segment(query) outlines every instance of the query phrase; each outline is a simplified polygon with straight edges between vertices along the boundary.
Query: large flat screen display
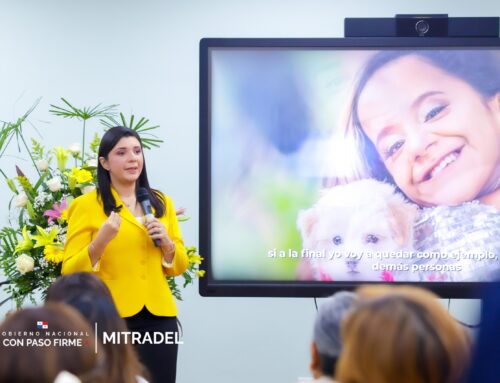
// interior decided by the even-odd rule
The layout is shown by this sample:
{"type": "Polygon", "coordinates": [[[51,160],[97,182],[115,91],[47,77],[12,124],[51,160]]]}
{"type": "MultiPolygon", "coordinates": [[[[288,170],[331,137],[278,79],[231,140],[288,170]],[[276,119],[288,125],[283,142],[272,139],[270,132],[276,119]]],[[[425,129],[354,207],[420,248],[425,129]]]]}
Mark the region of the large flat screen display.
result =
{"type": "Polygon", "coordinates": [[[474,297],[481,286],[498,278],[500,269],[500,51],[499,39],[425,38],[347,39],[202,39],[200,46],[200,248],[207,274],[199,283],[202,296],[324,296],[338,289],[353,288],[362,283],[419,283],[446,297],[474,297]]]}

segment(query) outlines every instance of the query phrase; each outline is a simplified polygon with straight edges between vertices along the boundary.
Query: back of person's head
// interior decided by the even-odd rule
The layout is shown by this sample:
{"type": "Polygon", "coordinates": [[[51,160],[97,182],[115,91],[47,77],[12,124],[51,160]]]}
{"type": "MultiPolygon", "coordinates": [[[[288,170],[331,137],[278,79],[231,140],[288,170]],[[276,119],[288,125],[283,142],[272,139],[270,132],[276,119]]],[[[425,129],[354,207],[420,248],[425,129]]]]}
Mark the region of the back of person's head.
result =
{"type": "Polygon", "coordinates": [[[64,370],[80,378],[82,382],[104,382],[105,358],[101,353],[95,353],[94,336],[92,329],[85,319],[74,309],[62,303],[51,303],[41,307],[23,309],[8,316],[0,326],[0,336],[2,340],[0,344],[0,382],[18,383],[53,383],[54,379],[64,370]],[[38,329],[37,322],[46,322],[47,329],[38,329]],[[72,342],[63,345],[63,341],[72,342]]]}
{"type": "Polygon", "coordinates": [[[46,301],[66,301],[76,299],[81,295],[87,293],[96,296],[107,296],[112,300],[110,291],[101,279],[92,273],[80,272],[62,276],[54,281],[47,291],[46,301]]]}
{"type": "Polygon", "coordinates": [[[311,367],[318,370],[323,375],[333,377],[335,374],[336,364],[341,352],[342,347],[340,331],[341,326],[341,322],[353,305],[356,298],[356,294],[345,291],[341,291],[326,299],[320,306],[315,320],[313,334],[313,348],[315,348],[317,355],[317,366],[315,366],[314,359],[311,367]]]}
{"type": "Polygon", "coordinates": [[[344,320],[342,327],[343,351],[338,364],[336,378],[343,383],[458,383],[466,371],[470,359],[471,344],[468,334],[447,312],[433,293],[414,287],[382,287],[365,287],[358,290],[360,302],[344,320]]]}
{"type": "Polygon", "coordinates": [[[126,325],[122,318],[120,317],[108,288],[98,277],[91,273],[80,272],[62,276],[55,280],[49,288],[47,292],[46,302],[63,302],[77,309],[92,326],[97,322],[99,331],[126,331],[126,325]]]}
{"type": "MultiPolygon", "coordinates": [[[[120,317],[108,288],[98,277],[90,273],[75,273],[60,277],[49,288],[46,301],[51,302],[55,301],[67,303],[78,310],[93,327],[97,322],[97,334],[102,343],[104,333],[121,332],[128,331],[125,321],[120,317]]],[[[147,375],[137,356],[131,344],[126,343],[114,344],[108,342],[103,345],[106,356],[108,372],[107,381],[111,383],[135,383],[137,375],[147,375]]]]}

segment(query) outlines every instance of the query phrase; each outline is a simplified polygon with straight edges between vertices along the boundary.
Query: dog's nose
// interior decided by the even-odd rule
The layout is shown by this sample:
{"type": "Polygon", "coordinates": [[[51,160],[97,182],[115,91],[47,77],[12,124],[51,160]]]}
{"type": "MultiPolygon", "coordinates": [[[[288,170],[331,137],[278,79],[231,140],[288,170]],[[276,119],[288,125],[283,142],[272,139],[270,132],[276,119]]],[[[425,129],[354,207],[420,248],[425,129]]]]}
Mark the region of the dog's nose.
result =
{"type": "Polygon", "coordinates": [[[346,263],[348,269],[350,273],[356,273],[358,272],[356,269],[359,261],[357,260],[349,259],[351,260],[347,260],[346,263]]]}

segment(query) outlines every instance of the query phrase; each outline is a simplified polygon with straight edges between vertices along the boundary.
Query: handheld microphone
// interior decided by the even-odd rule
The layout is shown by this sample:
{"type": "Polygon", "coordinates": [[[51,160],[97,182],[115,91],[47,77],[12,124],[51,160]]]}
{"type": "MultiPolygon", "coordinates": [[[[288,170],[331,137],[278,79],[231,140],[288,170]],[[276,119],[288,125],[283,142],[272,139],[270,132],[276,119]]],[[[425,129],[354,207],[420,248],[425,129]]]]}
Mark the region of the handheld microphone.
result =
{"type": "MultiPolygon", "coordinates": [[[[151,205],[150,197],[149,193],[146,188],[140,186],[137,190],[136,197],[141,206],[147,222],[154,218],[151,205]]],[[[160,240],[158,239],[153,239],[153,240],[155,247],[159,247],[160,245],[160,240]]]]}

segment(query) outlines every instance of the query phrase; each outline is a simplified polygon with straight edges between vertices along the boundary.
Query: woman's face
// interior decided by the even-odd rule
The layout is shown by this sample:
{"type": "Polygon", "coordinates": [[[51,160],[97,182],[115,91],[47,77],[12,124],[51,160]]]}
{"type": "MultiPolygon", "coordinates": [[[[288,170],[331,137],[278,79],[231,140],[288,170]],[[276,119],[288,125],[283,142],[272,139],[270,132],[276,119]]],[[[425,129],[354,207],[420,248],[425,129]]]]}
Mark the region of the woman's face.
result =
{"type": "Polygon", "coordinates": [[[109,171],[112,184],[128,184],[135,183],[142,171],[144,162],[142,149],[138,140],[132,136],[128,136],[120,139],[118,142],[108,154],[108,158],[100,157],[99,160],[104,168],[109,171]]]}
{"type": "Polygon", "coordinates": [[[453,205],[472,200],[489,190],[498,182],[500,163],[500,94],[487,101],[467,83],[415,56],[405,56],[387,64],[378,70],[367,83],[359,98],[358,113],[364,131],[373,143],[397,185],[412,200],[422,206],[453,205]]]}

